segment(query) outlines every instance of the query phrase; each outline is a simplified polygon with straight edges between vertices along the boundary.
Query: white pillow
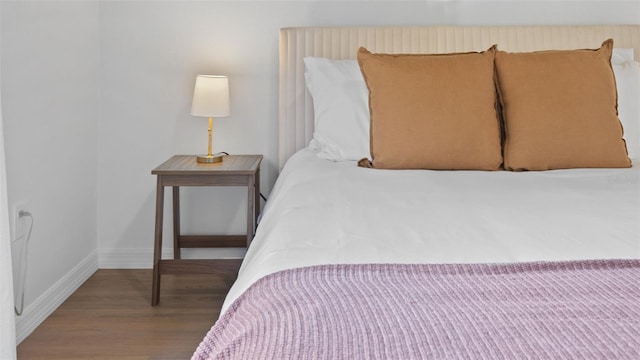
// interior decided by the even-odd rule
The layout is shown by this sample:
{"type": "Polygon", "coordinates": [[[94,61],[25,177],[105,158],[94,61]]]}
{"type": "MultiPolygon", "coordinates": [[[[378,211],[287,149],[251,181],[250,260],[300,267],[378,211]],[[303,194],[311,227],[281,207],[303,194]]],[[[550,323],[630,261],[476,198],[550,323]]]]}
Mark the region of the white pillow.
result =
{"type": "Polygon", "coordinates": [[[313,100],[315,129],[310,147],[319,150],[318,157],[335,161],[359,160],[369,156],[369,128],[370,120],[368,100],[368,91],[358,64],[356,60],[336,60],[314,57],[304,57],[306,83],[313,100]]]}
{"type": "Polygon", "coordinates": [[[640,159],[640,63],[634,61],[633,54],[633,49],[614,49],[611,62],[615,77],[618,95],[618,115],[624,129],[624,138],[626,142],[629,158],[634,159],[640,159]]]}
{"type": "Polygon", "coordinates": [[[634,61],[634,49],[632,48],[614,48],[612,54],[611,61],[612,65],[615,65],[624,63],[630,61],[634,61]]]}

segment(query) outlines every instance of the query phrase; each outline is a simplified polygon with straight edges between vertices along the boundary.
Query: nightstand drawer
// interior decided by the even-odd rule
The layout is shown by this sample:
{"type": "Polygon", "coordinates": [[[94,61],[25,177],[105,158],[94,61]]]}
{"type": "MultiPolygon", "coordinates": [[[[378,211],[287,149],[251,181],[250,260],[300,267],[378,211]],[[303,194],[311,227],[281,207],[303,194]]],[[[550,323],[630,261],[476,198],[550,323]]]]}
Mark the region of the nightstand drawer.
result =
{"type": "Polygon", "coordinates": [[[207,176],[197,175],[166,175],[162,177],[162,186],[245,186],[249,184],[250,179],[250,175],[225,175],[216,174],[207,176]]]}

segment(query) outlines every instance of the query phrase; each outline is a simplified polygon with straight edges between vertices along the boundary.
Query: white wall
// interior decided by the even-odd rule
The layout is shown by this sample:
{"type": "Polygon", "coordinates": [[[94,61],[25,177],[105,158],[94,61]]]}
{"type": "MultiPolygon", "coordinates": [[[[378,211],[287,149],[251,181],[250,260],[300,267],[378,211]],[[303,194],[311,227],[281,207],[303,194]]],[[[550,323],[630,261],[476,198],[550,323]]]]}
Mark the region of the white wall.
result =
{"type": "Polygon", "coordinates": [[[35,222],[29,245],[24,315],[17,319],[19,341],[71,292],[97,268],[96,212],[97,206],[97,176],[98,72],[99,55],[98,38],[98,5],[96,1],[66,2],[2,1],[2,98],[5,136],[9,203],[11,210],[16,203],[27,202],[26,209],[33,214],[35,222]]]}
{"type": "MultiPolygon", "coordinates": [[[[104,1],[100,6],[102,97],[99,130],[98,245],[102,267],[150,267],[153,235],[155,179],[149,174],[151,170],[173,154],[194,154],[206,151],[206,120],[189,116],[195,74],[201,73],[229,75],[231,84],[232,117],[216,120],[214,126],[214,150],[235,153],[259,153],[264,155],[262,187],[267,194],[277,177],[278,31],[280,27],[327,25],[391,25],[436,24],[471,25],[640,23],[640,7],[638,1],[469,1],[137,1],[104,1]]],[[[237,189],[197,189],[183,192],[183,230],[193,233],[241,233],[244,225],[244,191],[237,189]]],[[[214,253],[218,257],[241,256],[241,251],[225,250],[214,253]]],[[[170,218],[165,215],[165,234],[171,234],[170,218]]],[[[165,251],[170,254],[169,237],[165,236],[165,251]]]]}

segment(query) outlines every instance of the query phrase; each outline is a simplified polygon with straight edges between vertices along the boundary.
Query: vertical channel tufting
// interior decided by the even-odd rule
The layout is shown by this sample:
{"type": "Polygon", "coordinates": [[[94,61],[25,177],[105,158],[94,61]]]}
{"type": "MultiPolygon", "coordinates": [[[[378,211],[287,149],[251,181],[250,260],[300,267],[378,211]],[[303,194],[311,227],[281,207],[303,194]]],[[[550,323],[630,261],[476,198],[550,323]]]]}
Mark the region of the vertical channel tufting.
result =
{"type": "MultiPolygon", "coordinates": [[[[307,105],[305,94],[305,86],[304,77],[294,76],[296,101],[294,102],[295,108],[295,116],[303,119],[307,105]]],[[[295,54],[295,58],[291,59],[293,68],[294,67],[296,74],[303,74],[304,72],[303,58],[299,56],[301,49],[304,49],[305,40],[306,40],[304,36],[297,36],[293,42],[296,46],[297,51],[291,52],[295,54]]],[[[295,147],[304,146],[305,128],[303,124],[297,123],[294,131],[296,138],[295,147]]]]}
{"type": "Polygon", "coordinates": [[[287,52],[293,50],[287,45],[289,39],[290,33],[285,31],[281,31],[279,37],[279,118],[278,122],[279,126],[278,133],[279,137],[278,158],[279,164],[284,164],[291,152],[289,146],[289,142],[285,140],[290,138],[287,133],[290,127],[295,125],[288,120],[290,120],[288,101],[289,97],[287,92],[289,88],[287,85],[287,76],[289,75],[294,76],[287,71],[288,63],[288,56],[287,52]]]}
{"type": "Polygon", "coordinates": [[[340,59],[350,58],[355,60],[357,50],[361,45],[373,52],[402,53],[441,53],[475,51],[485,50],[495,43],[500,50],[516,52],[552,49],[597,48],[606,38],[614,38],[616,48],[635,48],[636,59],[640,59],[640,25],[600,25],[598,26],[505,26],[483,27],[430,26],[398,27],[283,28],[280,33],[279,152],[279,165],[281,169],[287,159],[298,150],[307,146],[313,135],[313,110],[312,101],[304,83],[304,56],[313,56],[340,59]]]}
{"type": "MultiPolygon", "coordinates": [[[[310,95],[306,87],[306,83],[304,79],[304,75],[300,76],[302,90],[300,96],[303,97],[306,105],[305,110],[301,116],[304,119],[302,132],[304,136],[301,146],[306,147],[311,139],[313,132],[313,103],[310,95]]],[[[299,60],[301,62],[302,70],[302,74],[304,74],[304,63],[303,61],[305,54],[313,54],[312,50],[316,44],[316,40],[313,33],[309,31],[304,32],[305,45],[298,54],[299,60]]]]}

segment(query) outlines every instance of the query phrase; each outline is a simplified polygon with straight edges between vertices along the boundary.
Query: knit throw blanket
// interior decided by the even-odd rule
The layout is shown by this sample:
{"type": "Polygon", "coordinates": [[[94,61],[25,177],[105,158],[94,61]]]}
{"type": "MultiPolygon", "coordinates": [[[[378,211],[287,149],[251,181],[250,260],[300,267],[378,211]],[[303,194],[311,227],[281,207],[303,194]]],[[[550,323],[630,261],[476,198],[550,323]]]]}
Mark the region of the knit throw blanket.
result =
{"type": "Polygon", "coordinates": [[[206,336],[194,354],[192,359],[640,359],[640,260],[595,260],[587,261],[512,264],[432,265],[326,265],[282,271],[262,278],[237,299],[206,336]]]}

